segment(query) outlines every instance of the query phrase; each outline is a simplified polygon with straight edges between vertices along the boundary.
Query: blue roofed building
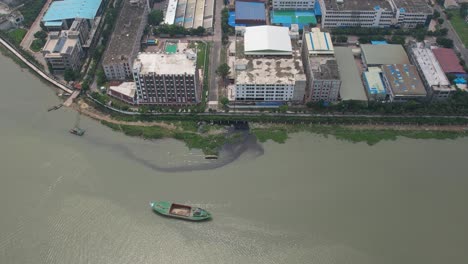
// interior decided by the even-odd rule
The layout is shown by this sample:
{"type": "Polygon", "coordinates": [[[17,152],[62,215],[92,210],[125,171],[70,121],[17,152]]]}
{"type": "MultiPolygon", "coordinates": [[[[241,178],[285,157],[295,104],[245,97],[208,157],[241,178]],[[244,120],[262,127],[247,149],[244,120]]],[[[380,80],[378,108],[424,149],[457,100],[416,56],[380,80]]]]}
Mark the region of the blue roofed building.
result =
{"type": "Polygon", "coordinates": [[[235,24],[256,25],[266,25],[266,13],[265,4],[262,2],[250,2],[236,1],[235,8],[235,24]]]}
{"type": "Polygon", "coordinates": [[[69,29],[76,18],[77,19],[84,19],[88,20],[89,26],[92,27],[92,21],[100,14],[102,7],[103,0],[62,0],[58,1],[53,1],[44,15],[41,22],[49,31],[59,31],[63,29],[69,29]]]}

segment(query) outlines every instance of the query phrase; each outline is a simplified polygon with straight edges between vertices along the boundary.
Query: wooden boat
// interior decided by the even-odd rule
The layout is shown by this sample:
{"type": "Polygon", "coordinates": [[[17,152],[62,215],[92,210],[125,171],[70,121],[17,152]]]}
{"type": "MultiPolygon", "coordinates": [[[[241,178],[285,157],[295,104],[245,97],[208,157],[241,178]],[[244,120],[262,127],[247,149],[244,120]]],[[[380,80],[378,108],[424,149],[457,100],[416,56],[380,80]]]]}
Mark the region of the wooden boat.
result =
{"type": "Polygon", "coordinates": [[[150,203],[151,208],[156,212],[162,215],[182,219],[193,221],[201,221],[206,220],[211,218],[211,214],[205,210],[200,208],[164,201],[155,201],[150,203]]]}
{"type": "Polygon", "coordinates": [[[69,130],[70,133],[75,135],[82,136],[85,132],[85,130],[77,127],[75,127],[69,130]]]}

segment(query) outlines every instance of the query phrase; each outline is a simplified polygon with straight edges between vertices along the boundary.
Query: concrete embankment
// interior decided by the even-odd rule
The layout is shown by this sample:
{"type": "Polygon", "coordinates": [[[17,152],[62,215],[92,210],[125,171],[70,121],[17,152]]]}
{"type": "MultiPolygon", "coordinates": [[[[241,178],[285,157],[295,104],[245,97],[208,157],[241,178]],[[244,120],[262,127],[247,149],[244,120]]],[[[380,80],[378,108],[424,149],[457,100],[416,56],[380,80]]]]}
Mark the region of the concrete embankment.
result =
{"type": "Polygon", "coordinates": [[[40,76],[51,83],[52,84],[62,90],[68,93],[73,93],[73,89],[72,89],[61,83],[57,81],[52,77],[47,74],[30,62],[24,57],[11,45],[7,42],[1,38],[0,39],[0,43],[4,46],[12,53],[22,61],[31,69],[35,72],[40,76]]]}

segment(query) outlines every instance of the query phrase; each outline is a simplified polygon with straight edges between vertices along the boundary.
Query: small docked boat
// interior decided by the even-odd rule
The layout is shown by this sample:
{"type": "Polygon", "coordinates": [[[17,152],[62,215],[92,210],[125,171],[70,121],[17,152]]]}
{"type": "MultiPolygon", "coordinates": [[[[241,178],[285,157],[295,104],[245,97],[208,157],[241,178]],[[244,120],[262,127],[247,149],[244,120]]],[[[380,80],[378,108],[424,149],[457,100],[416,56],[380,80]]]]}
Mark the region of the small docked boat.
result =
{"type": "Polygon", "coordinates": [[[70,133],[75,135],[82,136],[85,132],[85,130],[77,127],[75,127],[69,130],[70,133]]]}
{"type": "Polygon", "coordinates": [[[162,215],[182,219],[193,221],[201,221],[206,220],[211,218],[211,214],[205,210],[200,208],[164,201],[155,201],[150,203],[151,208],[156,212],[162,215]]]}

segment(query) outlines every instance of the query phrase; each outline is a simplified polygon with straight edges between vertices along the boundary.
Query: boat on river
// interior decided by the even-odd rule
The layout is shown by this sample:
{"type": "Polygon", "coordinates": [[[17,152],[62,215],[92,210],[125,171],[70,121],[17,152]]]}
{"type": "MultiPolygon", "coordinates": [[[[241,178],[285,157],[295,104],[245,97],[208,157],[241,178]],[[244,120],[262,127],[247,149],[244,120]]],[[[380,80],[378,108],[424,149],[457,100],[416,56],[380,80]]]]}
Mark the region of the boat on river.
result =
{"type": "Polygon", "coordinates": [[[207,211],[201,208],[189,206],[190,205],[185,205],[164,201],[155,201],[150,203],[151,208],[157,213],[166,216],[182,219],[193,221],[201,221],[206,220],[211,218],[211,214],[207,211]]]}
{"type": "Polygon", "coordinates": [[[69,130],[70,133],[75,135],[82,136],[85,132],[85,130],[77,127],[75,127],[69,130]]]}

